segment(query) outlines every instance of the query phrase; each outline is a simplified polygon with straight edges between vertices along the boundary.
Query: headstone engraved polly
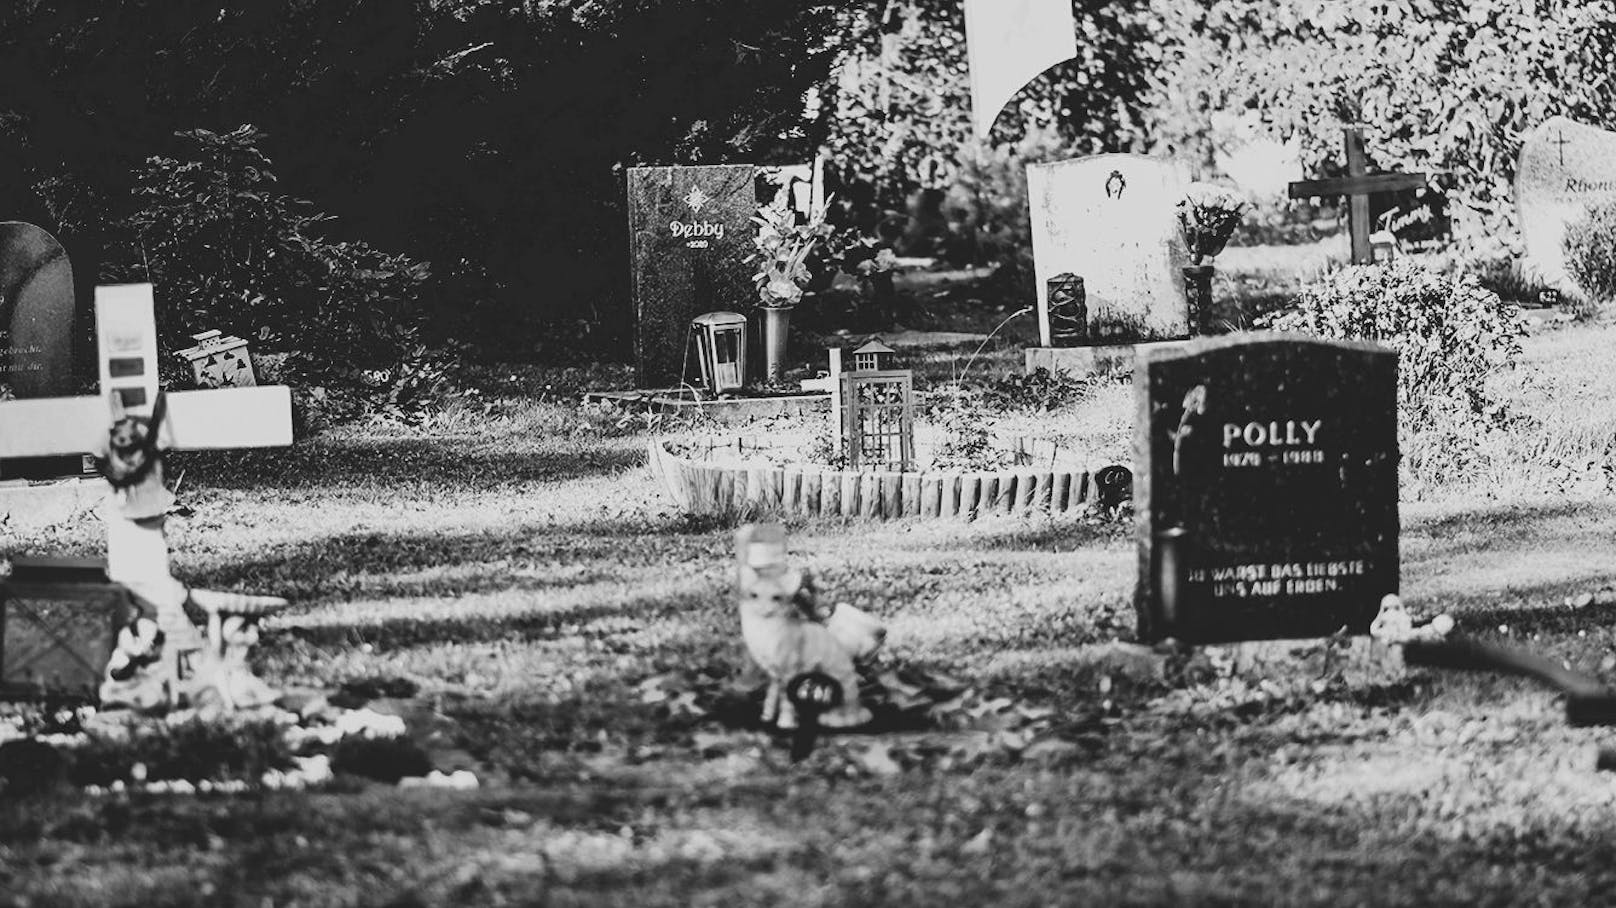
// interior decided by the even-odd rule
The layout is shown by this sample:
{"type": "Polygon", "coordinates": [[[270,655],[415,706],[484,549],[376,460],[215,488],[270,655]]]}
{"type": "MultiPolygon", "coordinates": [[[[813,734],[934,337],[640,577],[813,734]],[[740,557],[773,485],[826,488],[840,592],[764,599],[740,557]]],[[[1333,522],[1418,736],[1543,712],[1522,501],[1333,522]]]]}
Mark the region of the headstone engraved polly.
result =
{"type": "Polygon", "coordinates": [[[1399,589],[1396,354],[1373,344],[1319,340],[1279,334],[1247,334],[1157,352],[1138,363],[1135,493],[1139,575],[1136,596],[1141,639],[1204,643],[1321,637],[1338,632],[1366,633],[1383,596],[1399,589]]]}
{"type": "Polygon", "coordinates": [[[1133,154],[1105,154],[1055,163],[1027,166],[1041,345],[1052,346],[1048,291],[1050,279],[1069,273],[1082,278],[1087,312],[1087,343],[1115,345],[1189,338],[1193,330],[1181,270],[1188,263],[1175,211],[1187,185],[1176,167],[1166,162],[1133,154]]]}
{"type": "Polygon", "coordinates": [[[1564,290],[1575,286],[1567,270],[1563,242],[1568,224],[1582,217],[1590,205],[1616,199],[1616,133],[1582,124],[1563,117],[1552,117],[1528,134],[1522,142],[1514,188],[1525,252],[1524,269],[1539,281],[1564,290]]]}
{"type": "Polygon", "coordinates": [[[691,319],[702,313],[716,311],[750,312],[757,294],[752,279],[754,267],[745,261],[754,251],[755,226],[750,222],[758,207],[758,168],[751,165],[718,165],[714,166],[633,168],[628,171],[627,188],[631,238],[632,298],[636,318],[635,343],[638,382],[641,387],[672,387],[684,379],[686,346],[691,319]]]}

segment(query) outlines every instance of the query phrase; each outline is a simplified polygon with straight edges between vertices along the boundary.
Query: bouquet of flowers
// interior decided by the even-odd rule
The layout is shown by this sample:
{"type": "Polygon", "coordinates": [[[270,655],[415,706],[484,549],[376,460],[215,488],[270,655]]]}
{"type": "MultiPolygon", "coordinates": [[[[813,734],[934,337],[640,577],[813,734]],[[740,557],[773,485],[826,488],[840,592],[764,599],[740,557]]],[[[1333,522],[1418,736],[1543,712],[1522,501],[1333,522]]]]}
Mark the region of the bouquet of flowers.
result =
{"type": "Polygon", "coordinates": [[[1205,183],[1194,183],[1177,206],[1177,214],[1184,239],[1194,265],[1200,265],[1222,252],[1240,222],[1248,204],[1231,190],[1205,183]]]}
{"type": "Polygon", "coordinates": [[[753,280],[759,291],[760,305],[767,308],[791,306],[799,302],[803,294],[802,285],[812,277],[806,262],[818,245],[832,234],[832,227],[825,221],[826,203],[821,203],[811,212],[805,223],[797,223],[796,213],[789,204],[789,190],[783,187],[771,203],[760,207],[752,221],[759,226],[755,243],[758,251],[746,261],[758,263],[753,280]]]}

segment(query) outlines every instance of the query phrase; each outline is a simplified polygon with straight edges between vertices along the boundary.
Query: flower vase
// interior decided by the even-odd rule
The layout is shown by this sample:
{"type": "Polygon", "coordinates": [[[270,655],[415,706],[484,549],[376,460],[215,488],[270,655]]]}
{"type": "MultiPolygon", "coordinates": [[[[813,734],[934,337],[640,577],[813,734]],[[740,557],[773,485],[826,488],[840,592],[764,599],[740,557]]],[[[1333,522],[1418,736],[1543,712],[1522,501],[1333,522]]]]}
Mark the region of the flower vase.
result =
{"type": "Polygon", "coordinates": [[[789,305],[763,306],[763,344],[765,359],[765,379],[768,384],[775,384],[780,380],[786,353],[791,313],[794,307],[789,305]]]}
{"type": "Polygon", "coordinates": [[[1192,336],[1204,336],[1210,333],[1212,317],[1214,312],[1211,284],[1214,267],[1209,264],[1187,266],[1183,268],[1188,306],[1189,328],[1192,336]]]}

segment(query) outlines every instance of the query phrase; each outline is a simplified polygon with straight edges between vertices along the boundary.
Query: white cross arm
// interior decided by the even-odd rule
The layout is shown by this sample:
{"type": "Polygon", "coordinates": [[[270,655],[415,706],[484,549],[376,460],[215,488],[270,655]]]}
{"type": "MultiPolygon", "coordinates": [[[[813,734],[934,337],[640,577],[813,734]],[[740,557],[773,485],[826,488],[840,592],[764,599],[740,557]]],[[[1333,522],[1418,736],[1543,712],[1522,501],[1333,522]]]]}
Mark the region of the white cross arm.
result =
{"type": "MultiPolygon", "coordinates": [[[[282,385],[166,393],[167,413],[159,438],[164,449],[222,449],[285,446],[292,444],[290,388],[282,385]]],[[[0,457],[30,457],[104,452],[113,415],[107,398],[88,396],[0,401],[0,457]]]]}

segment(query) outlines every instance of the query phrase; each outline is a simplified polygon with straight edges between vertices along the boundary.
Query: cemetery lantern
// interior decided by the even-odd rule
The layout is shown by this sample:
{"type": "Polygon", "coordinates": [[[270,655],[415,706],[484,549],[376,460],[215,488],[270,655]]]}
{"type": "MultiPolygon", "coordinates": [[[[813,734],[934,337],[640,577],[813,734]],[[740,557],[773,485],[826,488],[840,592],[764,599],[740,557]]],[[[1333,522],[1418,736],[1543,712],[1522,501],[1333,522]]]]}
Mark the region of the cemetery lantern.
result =
{"type": "Polygon", "coordinates": [[[887,371],[895,368],[896,351],[875,337],[854,351],[854,371],[887,371]]]}
{"type": "Polygon", "coordinates": [[[1371,254],[1371,261],[1376,264],[1389,263],[1395,259],[1397,250],[1396,239],[1390,230],[1381,230],[1372,234],[1370,238],[1371,254]]]}
{"type": "Polygon", "coordinates": [[[233,387],[256,387],[258,383],[246,340],[233,336],[226,336],[216,329],[191,336],[198,342],[195,346],[177,352],[191,366],[197,387],[201,389],[215,389],[233,387]]]}
{"type": "Polygon", "coordinates": [[[1087,338],[1087,313],[1085,284],[1083,278],[1067,271],[1046,281],[1051,345],[1057,347],[1077,346],[1087,338]]]}
{"type": "Polygon", "coordinates": [[[691,330],[695,337],[703,383],[709,392],[715,395],[742,388],[745,379],[747,319],[743,315],[732,312],[709,312],[692,319],[691,330]]]}

